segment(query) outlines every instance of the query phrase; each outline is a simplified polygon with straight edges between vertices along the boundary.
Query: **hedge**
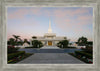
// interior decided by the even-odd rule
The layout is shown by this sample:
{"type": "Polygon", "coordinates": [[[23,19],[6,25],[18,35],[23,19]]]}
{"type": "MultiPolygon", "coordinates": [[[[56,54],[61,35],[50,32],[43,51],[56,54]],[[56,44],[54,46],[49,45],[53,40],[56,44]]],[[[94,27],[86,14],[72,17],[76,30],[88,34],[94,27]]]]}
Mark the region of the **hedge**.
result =
{"type": "Polygon", "coordinates": [[[12,53],[17,52],[19,48],[17,46],[16,48],[13,46],[6,46],[8,47],[7,50],[8,53],[12,53]]]}
{"type": "Polygon", "coordinates": [[[9,60],[8,63],[14,62],[13,61],[13,60],[9,60]]]}
{"type": "Polygon", "coordinates": [[[81,51],[75,51],[75,54],[78,55],[84,56],[88,58],[92,58],[91,59],[93,58],[91,54],[81,51]]]}
{"type": "Polygon", "coordinates": [[[25,51],[19,51],[19,52],[8,54],[8,60],[13,59],[11,58],[18,57],[20,55],[24,55],[25,53],[25,51]]]}
{"type": "Polygon", "coordinates": [[[24,47],[27,48],[35,48],[33,47],[24,47]]]}

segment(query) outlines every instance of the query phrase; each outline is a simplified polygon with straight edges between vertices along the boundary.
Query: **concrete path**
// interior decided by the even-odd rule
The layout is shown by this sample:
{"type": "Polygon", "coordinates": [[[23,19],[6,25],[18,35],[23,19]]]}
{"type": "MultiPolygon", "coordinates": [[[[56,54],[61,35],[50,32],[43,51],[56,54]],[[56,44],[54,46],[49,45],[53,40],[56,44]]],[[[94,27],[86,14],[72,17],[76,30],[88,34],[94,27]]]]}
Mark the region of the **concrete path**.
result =
{"type": "Polygon", "coordinates": [[[59,47],[55,46],[45,46],[41,48],[39,49],[61,49],[59,47]]]}
{"type": "Polygon", "coordinates": [[[25,51],[27,53],[74,53],[76,51],[81,51],[81,49],[70,48],[62,49],[58,47],[54,46],[45,46],[41,48],[27,48],[19,49],[19,51],[25,51]]]}
{"type": "Polygon", "coordinates": [[[68,54],[66,53],[35,53],[35,54],[17,63],[18,64],[85,64],[85,63],[68,54]]]}

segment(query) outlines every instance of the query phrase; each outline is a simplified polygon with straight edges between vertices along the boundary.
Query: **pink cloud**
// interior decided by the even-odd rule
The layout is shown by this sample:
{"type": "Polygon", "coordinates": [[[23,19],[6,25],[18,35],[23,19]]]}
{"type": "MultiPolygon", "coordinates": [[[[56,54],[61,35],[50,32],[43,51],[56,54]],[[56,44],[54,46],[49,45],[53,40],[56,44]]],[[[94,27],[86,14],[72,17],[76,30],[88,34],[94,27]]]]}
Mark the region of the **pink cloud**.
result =
{"type": "Polygon", "coordinates": [[[32,8],[28,10],[30,11],[29,12],[34,15],[41,15],[43,13],[39,10],[41,10],[41,8],[32,8]]]}
{"type": "Polygon", "coordinates": [[[8,14],[8,19],[20,19],[24,18],[24,15],[28,13],[28,10],[26,9],[20,9],[16,11],[8,14]]]}
{"type": "Polygon", "coordinates": [[[83,27],[86,25],[91,24],[93,24],[89,22],[92,22],[92,16],[90,15],[84,15],[85,13],[89,13],[89,10],[88,10],[84,8],[79,8],[81,9],[72,10],[68,10],[62,11],[64,10],[60,11],[62,10],[56,10],[54,11],[55,15],[55,19],[56,21],[55,22],[58,27],[62,29],[62,30],[67,32],[71,30],[73,32],[90,32],[88,30],[83,27]],[[74,17],[77,16],[76,18],[74,17]]]}
{"type": "Polygon", "coordinates": [[[81,21],[84,20],[82,21],[87,21],[92,20],[93,16],[84,15],[86,16],[82,15],[84,16],[78,16],[78,18],[77,19],[81,21]]]}
{"type": "MultiPolygon", "coordinates": [[[[23,19],[25,15],[29,14],[34,15],[39,15],[37,16],[42,15],[47,17],[51,17],[52,16],[54,18],[56,26],[62,30],[63,31],[67,33],[72,32],[73,32],[73,35],[77,34],[78,36],[82,34],[80,33],[84,34],[88,34],[89,30],[86,28],[83,27],[86,25],[91,24],[93,24],[89,22],[92,21],[92,16],[88,15],[84,15],[85,13],[89,13],[89,10],[85,8],[75,9],[77,10],[72,10],[72,9],[70,10],[56,9],[52,11],[46,10],[45,9],[41,11],[42,8],[33,8],[35,9],[31,8],[29,9],[20,9],[15,12],[8,14],[8,18],[11,19],[23,19]],[[76,16],[78,17],[75,17],[76,16]]],[[[35,19],[32,19],[27,21],[25,20],[20,23],[19,24],[24,27],[25,26],[34,26],[38,25],[39,21],[38,23],[35,19]]],[[[27,38],[29,39],[30,37],[23,34],[22,38],[23,36],[23,38],[27,38]]],[[[20,35],[22,34],[17,34],[20,35]]],[[[72,38],[75,39],[77,38],[72,38]]]]}
{"type": "Polygon", "coordinates": [[[58,18],[62,17],[60,18],[64,17],[68,17],[68,16],[72,17],[76,15],[81,15],[87,13],[89,13],[89,10],[85,8],[80,8],[75,10],[71,9],[67,10],[59,9],[54,10],[54,14],[52,14],[56,17],[60,17],[58,18]]]}
{"type": "Polygon", "coordinates": [[[77,15],[87,13],[89,13],[89,10],[85,8],[79,8],[81,9],[77,9],[70,13],[73,15],[77,15]]]}
{"type": "Polygon", "coordinates": [[[59,10],[55,10],[54,12],[54,16],[60,18],[64,18],[65,17],[67,13],[63,12],[65,11],[59,10]]]}
{"type": "Polygon", "coordinates": [[[30,14],[37,15],[41,15],[40,9],[42,8],[38,8],[32,9],[33,8],[29,9],[19,9],[16,11],[12,12],[7,15],[8,17],[8,19],[23,19],[25,15],[30,14]]]}
{"type": "MultiPolygon", "coordinates": [[[[86,29],[85,30],[84,25],[88,24],[87,21],[73,22],[72,23],[70,19],[56,19],[55,21],[56,25],[64,31],[69,32],[69,31],[72,32],[88,32],[90,31],[86,29]]],[[[77,21],[77,20],[76,19],[76,21],[77,21]]]]}

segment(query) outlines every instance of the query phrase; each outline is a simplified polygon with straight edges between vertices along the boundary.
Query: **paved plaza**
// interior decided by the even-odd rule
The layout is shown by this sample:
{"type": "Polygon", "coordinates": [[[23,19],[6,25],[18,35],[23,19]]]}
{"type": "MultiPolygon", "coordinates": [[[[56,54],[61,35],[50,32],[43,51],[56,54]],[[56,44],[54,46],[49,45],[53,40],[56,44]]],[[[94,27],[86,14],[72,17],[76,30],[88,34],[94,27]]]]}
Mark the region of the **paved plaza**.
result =
{"type": "MultiPolygon", "coordinates": [[[[47,63],[52,64],[85,64],[85,63],[72,56],[67,53],[64,53],[64,50],[57,47],[55,48],[51,47],[51,49],[49,45],[49,47],[43,47],[40,49],[35,49],[36,52],[36,50],[41,52],[35,53],[31,56],[17,63],[20,64],[42,64],[40,63],[45,64],[49,64],[47,63]]],[[[28,48],[27,52],[29,52],[31,50],[32,53],[33,50],[32,49],[29,50],[28,48]]],[[[23,50],[25,50],[24,48],[23,50]]]]}

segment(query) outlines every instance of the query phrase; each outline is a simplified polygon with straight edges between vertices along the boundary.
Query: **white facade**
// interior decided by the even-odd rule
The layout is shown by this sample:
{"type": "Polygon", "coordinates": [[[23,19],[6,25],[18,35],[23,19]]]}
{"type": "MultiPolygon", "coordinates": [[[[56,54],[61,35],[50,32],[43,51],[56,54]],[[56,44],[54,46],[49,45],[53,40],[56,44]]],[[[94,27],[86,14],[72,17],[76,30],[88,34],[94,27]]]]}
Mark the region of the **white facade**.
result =
{"type": "MultiPolygon", "coordinates": [[[[38,38],[32,40],[37,40],[41,41],[44,45],[45,46],[56,46],[57,43],[62,40],[65,40],[65,37],[59,36],[58,38],[55,33],[52,33],[51,24],[50,20],[49,22],[49,26],[48,33],[45,33],[44,36],[38,36],[40,37],[36,36],[38,38]]],[[[66,38],[67,40],[67,37],[66,38]]]]}

